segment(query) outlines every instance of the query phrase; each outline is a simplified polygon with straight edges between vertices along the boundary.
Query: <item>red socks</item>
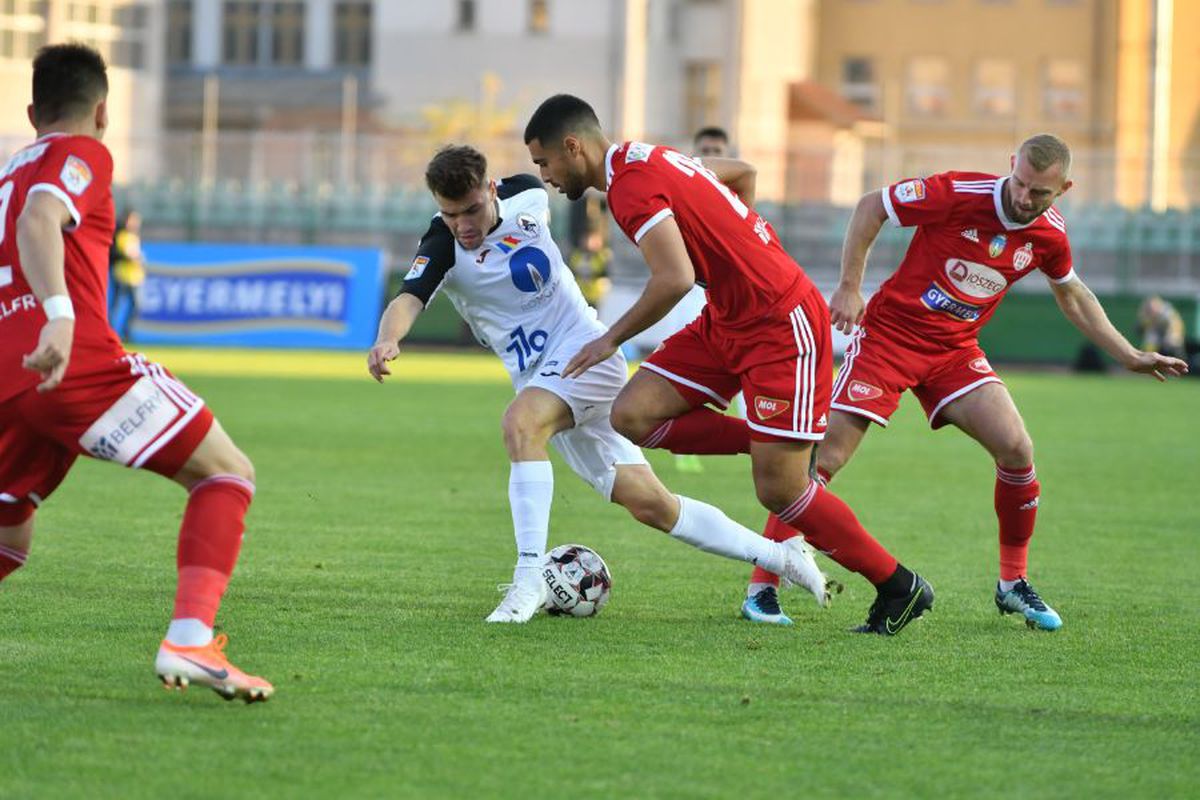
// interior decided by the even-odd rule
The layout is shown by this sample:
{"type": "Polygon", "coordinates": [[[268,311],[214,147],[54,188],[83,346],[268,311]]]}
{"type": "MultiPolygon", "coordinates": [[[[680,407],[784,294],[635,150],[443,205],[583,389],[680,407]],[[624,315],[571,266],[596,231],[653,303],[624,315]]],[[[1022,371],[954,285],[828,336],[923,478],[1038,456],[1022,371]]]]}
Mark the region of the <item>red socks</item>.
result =
{"type": "Polygon", "coordinates": [[[887,580],[896,570],[898,563],[862,526],[848,505],[817,482],[812,480],[799,498],[778,515],[778,519],[802,532],[810,544],[846,568],[862,575],[877,586],[887,580]]]}
{"type": "Polygon", "coordinates": [[[1033,466],[1011,469],[997,465],[994,501],[999,524],[1000,580],[1016,580],[1026,576],[1028,543],[1033,534],[1040,489],[1033,466]]]}
{"type": "Polygon", "coordinates": [[[4,545],[0,545],[0,581],[25,564],[27,556],[26,552],[10,547],[4,545]]]}
{"type": "Polygon", "coordinates": [[[750,453],[750,438],[749,427],[744,419],[726,415],[705,406],[700,406],[672,419],[667,420],[638,443],[640,447],[666,449],[677,454],[720,455],[750,453]]]}
{"type": "Polygon", "coordinates": [[[196,618],[211,628],[214,624],[216,613],[239,553],[244,530],[244,517],[253,496],[254,485],[249,481],[235,475],[216,475],[198,483],[191,489],[182,522],[177,551],[178,582],[173,619],[196,618]]]}

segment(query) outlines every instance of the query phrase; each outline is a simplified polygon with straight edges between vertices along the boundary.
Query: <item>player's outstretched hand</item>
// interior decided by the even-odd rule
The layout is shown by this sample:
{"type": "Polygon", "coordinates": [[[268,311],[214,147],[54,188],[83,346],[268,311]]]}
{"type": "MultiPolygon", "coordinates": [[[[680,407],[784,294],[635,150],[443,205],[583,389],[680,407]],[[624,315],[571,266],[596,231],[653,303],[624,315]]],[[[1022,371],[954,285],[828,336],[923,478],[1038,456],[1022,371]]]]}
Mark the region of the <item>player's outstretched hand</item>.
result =
{"type": "Polygon", "coordinates": [[[585,345],[568,363],[561,374],[565,378],[573,378],[579,376],[588,369],[606,360],[616,352],[617,346],[605,335],[594,340],[585,345]]]}
{"type": "Polygon", "coordinates": [[[37,346],[33,352],[23,356],[22,367],[39,373],[42,379],[36,388],[39,393],[49,392],[61,383],[69,362],[74,329],[74,319],[61,317],[47,322],[42,327],[37,346]]]}
{"type": "Polygon", "coordinates": [[[865,310],[865,302],[861,291],[849,287],[839,286],[832,296],[829,302],[832,326],[843,333],[850,334],[855,326],[861,321],[865,310]]]}
{"type": "Polygon", "coordinates": [[[381,342],[375,344],[368,353],[367,364],[371,376],[378,382],[382,383],[384,376],[392,374],[387,364],[398,356],[399,352],[398,344],[393,342],[381,342]]]}
{"type": "Polygon", "coordinates": [[[1179,377],[1189,372],[1187,363],[1180,359],[1163,355],[1155,352],[1140,352],[1135,360],[1125,367],[1131,371],[1151,375],[1160,381],[1165,381],[1169,377],[1179,377]]]}

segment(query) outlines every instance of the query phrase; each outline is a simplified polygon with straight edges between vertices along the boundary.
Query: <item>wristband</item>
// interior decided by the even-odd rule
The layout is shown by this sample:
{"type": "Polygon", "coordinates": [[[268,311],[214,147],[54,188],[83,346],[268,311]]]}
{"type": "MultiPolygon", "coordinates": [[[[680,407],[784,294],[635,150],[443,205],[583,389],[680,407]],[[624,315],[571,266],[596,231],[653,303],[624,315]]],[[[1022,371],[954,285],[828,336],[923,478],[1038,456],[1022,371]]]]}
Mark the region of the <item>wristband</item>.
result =
{"type": "Polygon", "coordinates": [[[49,297],[42,301],[42,306],[48,321],[64,318],[75,320],[75,315],[71,299],[66,294],[60,294],[49,297]]]}

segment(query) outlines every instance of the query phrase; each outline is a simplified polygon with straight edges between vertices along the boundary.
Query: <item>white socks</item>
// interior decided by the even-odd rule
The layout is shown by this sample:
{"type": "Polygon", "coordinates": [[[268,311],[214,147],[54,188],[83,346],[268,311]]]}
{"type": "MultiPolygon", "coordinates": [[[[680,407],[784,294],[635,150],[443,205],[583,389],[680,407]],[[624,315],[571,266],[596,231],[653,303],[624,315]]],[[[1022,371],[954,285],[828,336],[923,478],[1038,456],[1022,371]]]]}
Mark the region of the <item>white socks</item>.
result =
{"type": "Polygon", "coordinates": [[[198,619],[192,618],[185,618],[181,619],[174,619],[170,622],[165,639],[173,645],[187,647],[198,647],[206,645],[213,639],[213,630],[198,619]]]}
{"type": "Polygon", "coordinates": [[[518,558],[517,569],[540,567],[546,549],[550,511],[553,495],[553,473],[550,461],[511,462],[509,485],[509,498],[518,558]]]}
{"type": "Polygon", "coordinates": [[[784,551],[780,544],[773,542],[730,519],[719,509],[697,500],[677,495],[680,505],[679,518],[670,532],[671,536],[707,552],[751,563],[777,574],[782,572],[784,564],[784,551]]]}

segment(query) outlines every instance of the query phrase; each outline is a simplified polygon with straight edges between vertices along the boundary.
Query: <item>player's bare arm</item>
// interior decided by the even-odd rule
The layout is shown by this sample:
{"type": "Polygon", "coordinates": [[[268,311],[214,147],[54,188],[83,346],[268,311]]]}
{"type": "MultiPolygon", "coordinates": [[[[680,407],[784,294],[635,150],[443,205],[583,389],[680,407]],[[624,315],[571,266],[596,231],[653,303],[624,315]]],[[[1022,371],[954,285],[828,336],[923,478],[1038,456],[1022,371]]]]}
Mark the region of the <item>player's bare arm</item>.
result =
{"type": "Polygon", "coordinates": [[[402,293],[390,302],[381,319],[376,342],[369,351],[367,361],[368,369],[372,377],[382,384],[384,376],[392,374],[387,364],[399,355],[399,344],[408,334],[412,326],[424,307],[420,299],[413,294],[402,293]]]}
{"type": "Polygon", "coordinates": [[[74,331],[74,319],[65,282],[63,227],[73,221],[66,204],[49,192],[38,192],[29,196],[16,224],[17,243],[23,272],[33,292],[46,310],[48,320],[41,330],[37,346],[33,352],[23,357],[23,367],[39,373],[43,380],[37,387],[38,392],[49,392],[60,384],[68,366],[74,331]],[[46,307],[46,300],[54,298],[50,307],[46,307]]]}
{"type": "Polygon", "coordinates": [[[704,167],[714,173],[719,180],[733,191],[747,206],[753,206],[756,195],[757,168],[752,164],[738,159],[719,157],[707,157],[700,160],[704,167]]]}
{"type": "Polygon", "coordinates": [[[632,307],[614,323],[607,333],[586,345],[574,356],[563,372],[564,378],[576,377],[591,367],[609,358],[621,344],[663,318],[695,284],[695,273],[681,233],[673,217],[668,217],[651,228],[642,238],[639,245],[650,271],[650,277],[644,290],[632,307]]]}
{"type": "Polygon", "coordinates": [[[848,334],[861,320],[865,311],[865,301],[862,294],[862,285],[865,274],[867,255],[888,216],[880,192],[874,191],[863,196],[858,203],[851,218],[844,241],[839,285],[830,299],[831,321],[834,328],[848,334]]]}
{"type": "Polygon", "coordinates": [[[1179,359],[1137,349],[1113,326],[1095,294],[1077,276],[1063,284],[1051,283],[1056,301],[1066,317],[1089,339],[1130,371],[1151,375],[1160,381],[1185,374],[1188,370],[1187,364],[1179,359]]]}

